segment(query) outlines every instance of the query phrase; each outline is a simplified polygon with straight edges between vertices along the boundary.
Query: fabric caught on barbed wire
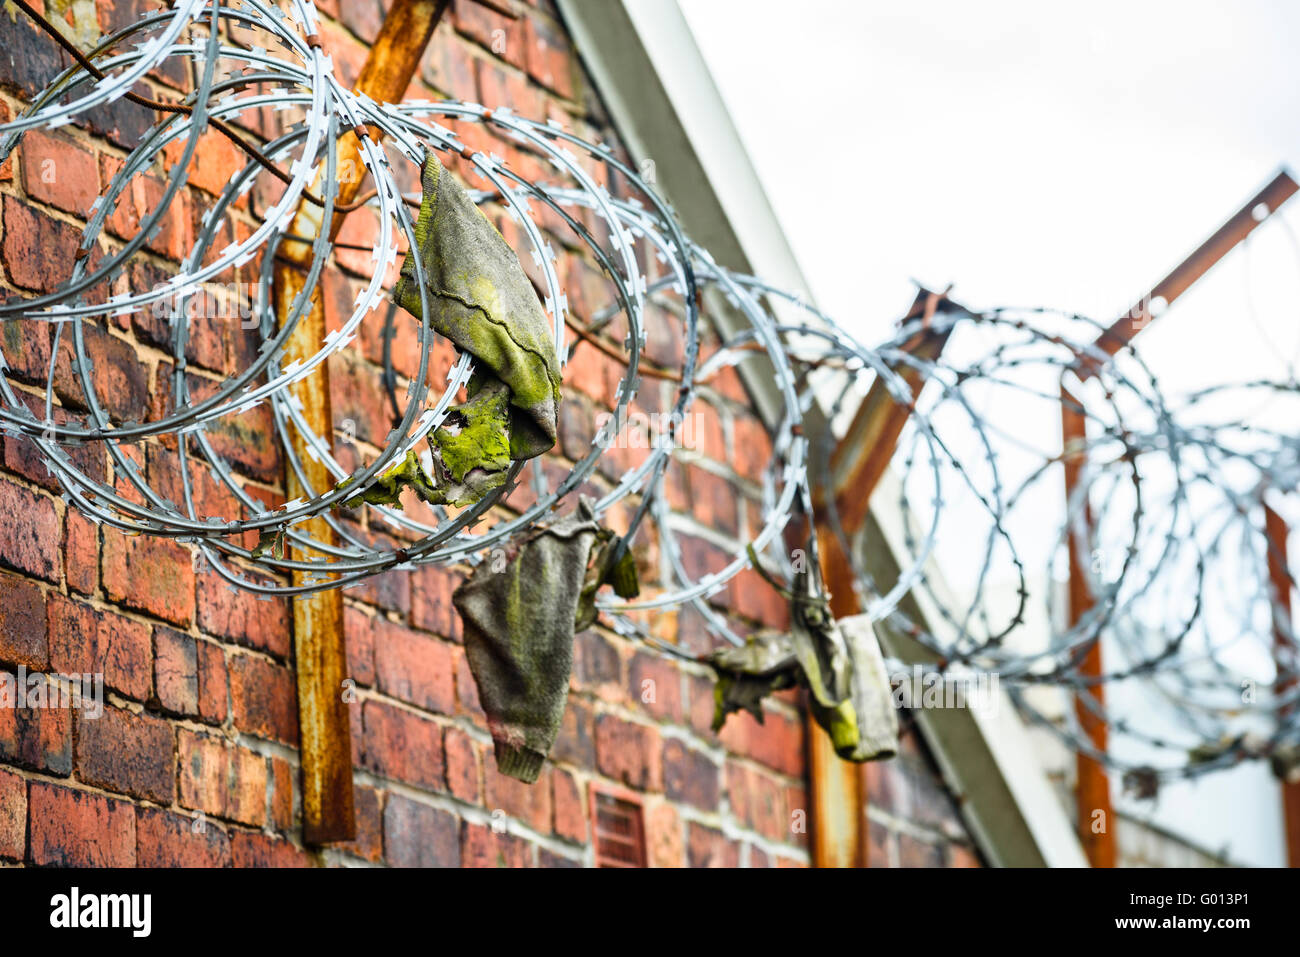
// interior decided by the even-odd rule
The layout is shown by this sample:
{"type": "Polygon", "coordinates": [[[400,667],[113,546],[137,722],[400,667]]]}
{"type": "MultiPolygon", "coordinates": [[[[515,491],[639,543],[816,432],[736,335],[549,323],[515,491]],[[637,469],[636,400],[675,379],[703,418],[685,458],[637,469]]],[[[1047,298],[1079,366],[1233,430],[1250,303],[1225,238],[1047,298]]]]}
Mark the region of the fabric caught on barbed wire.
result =
{"type": "Polygon", "coordinates": [[[493,738],[498,770],[527,783],[534,783],[557,734],[567,698],[575,634],[596,622],[595,593],[601,584],[620,582],[619,591],[626,591],[627,562],[615,560],[618,539],[595,520],[589,503],[583,500],[574,514],[550,527],[531,531],[505,561],[489,556],[453,594],[453,603],[462,617],[466,655],[493,738]]]}
{"type": "Polygon", "coordinates": [[[414,232],[418,244],[407,252],[392,299],[418,319],[424,318],[415,262],[420,261],[431,314],[427,317],[432,328],[475,358],[475,375],[467,387],[468,401],[450,410],[449,424],[433,432],[435,497],[450,505],[468,505],[503,483],[511,460],[530,459],[551,449],[556,441],[561,378],[548,317],[516,255],[464,189],[430,151],[422,169],[422,201],[414,232]]]}
{"type": "Polygon", "coordinates": [[[798,572],[791,600],[791,627],[789,633],[752,636],[745,645],[721,649],[707,659],[717,675],[713,729],[720,730],[729,712],[743,709],[763,721],[762,698],[773,692],[800,685],[808,689],[810,709],[816,721],[827,731],[838,754],[844,759],[859,762],[893,757],[897,750],[898,726],[883,658],[869,619],[859,615],[836,622],[825,599],[817,570],[798,572]]]}

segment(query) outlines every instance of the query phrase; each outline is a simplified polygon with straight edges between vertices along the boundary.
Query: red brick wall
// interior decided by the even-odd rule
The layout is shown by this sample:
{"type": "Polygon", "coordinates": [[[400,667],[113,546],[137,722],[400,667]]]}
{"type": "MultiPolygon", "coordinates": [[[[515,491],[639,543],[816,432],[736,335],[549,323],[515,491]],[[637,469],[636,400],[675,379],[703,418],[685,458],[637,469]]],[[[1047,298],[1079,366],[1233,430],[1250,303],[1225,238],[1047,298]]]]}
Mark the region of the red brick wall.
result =
{"type": "MultiPolygon", "coordinates": [[[[184,545],[100,529],[66,507],[26,441],[4,437],[0,458],[0,669],[104,673],[108,701],[99,721],[66,710],[0,711],[0,859],[39,865],[307,865],[355,860],[396,865],[590,865],[589,785],[599,783],[637,792],[643,797],[649,861],[654,865],[804,865],[807,860],[802,716],[790,695],[769,703],[765,724],[733,715],[719,738],[709,731],[713,689],[706,670],[663,658],[600,627],[578,635],[569,708],[550,762],[532,788],[498,775],[449,598],[461,572],[438,569],[384,575],[345,595],[348,654],[357,693],[352,715],[357,841],[322,851],[301,845],[296,703],[288,609],[226,588],[184,545]]],[[[507,103],[527,117],[554,117],[590,140],[619,142],[580,68],[557,12],[546,0],[534,0],[515,23],[462,0],[435,36],[411,95],[507,103]]],[[[0,248],[5,295],[46,290],[70,271],[79,222],[121,158],[151,120],[147,110],[122,102],[72,128],[29,135],[0,173],[4,217],[0,248]]],[[[699,409],[699,459],[670,471],[667,490],[674,507],[728,536],[747,534],[757,520],[756,479],[770,447],[733,374],[715,381],[699,409]]],[[[871,771],[873,865],[958,864],[970,845],[920,748],[914,745],[900,765],[871,771]]],[[[171,369],[164,330],[145,314],[87,331],[97,383],[119,417],[146,418],[164,411],[171,369]]],[[[380,383],[380,331],[371,322],[351,349],[330,359],[337,455],[346,464],[365,454],[391,428],[380,383]]],[[[225,141],[210,134],[168,222],[114,291],[151,284],[172,271],[192,241],[198,217],[242,159],[225,141]]],[[[586,345],[567,373],[560,451],[571,460],[583,454],[621,370],[586,345]]],[[[64,60],[51,41],[6,17],[0,19],[0,110],[10,115],[64,60]]],[[[281,499],[282,465],[266,413],[213,440],[269,505],[281,499]]],[[[354,79],[383,15],[379,0],[329,1],[322,36],[343,77],[354,79]]],[[[188,358],[196,389],[217,381],[248,358],[256,342],[229,319],[198,322],[188,358]]],[[[549,222],[572,309],[586,319],[609,295],[598,269],[562,227],[549,222]]],[[[51,350],[48,329],[6,327],[5,353],[35,402],[51,350]]],[[[370,257],[340,249],[323,278],[330,326],[347,314],[370,257]]],[[[785,612],[775,594],[752,575],[739,578],[717,599],[751,621],[780,625],[785,612]]],[[[174,444],[149,442],[134,453],[155,488],[179,487],[174,444]]],[[[675,317],[659,312],[649,328],[649,359],[670,367],[681,358],[682,336],[675,317]]],[[[138,186],[131,209],[118,208],[100,245],[105,253],[132,234],[159,180],[138,186]]],[[[700,651],[708,641],[697,615],[684,612],[654,620],[655,633],[700,651]]],[[[526,175],[544,176],[539,159],[473,128],[461,130],[474,148],[491,148],[526,175]]],[[[199,515],[232,513],[230,496],[209,479],[198,484],[199,515]]],[[[645,451],[616,449],[591,484],[604,490],[645,451]]],[[[646,377],[638,410],[667,410],[674,383],[646,377]]],[[[100,26],[107,31],[146,8],[137,3],[99,3],[100,26]]],[[[245,235],[269,197],[261,189],[232,214],[232,228],[245,235]]],[[[688,564],[715,569],[723,555],[702,539],[686,539],[688,564]]],[[[375,227],[372,213],[351,215],[340,240],[365,243],[375,227]]],[[[652,586],[663,558],[652,537],[639,547],[643,576],[652,586]]],[[[409,326],[393,349],[400,374],[415,372],[409,326]]],[[[80,391],[68,368],[56,380],[60,401],[75,406],[80,391]]],[[[96,476],[113,477],[102,448],[78,453],[96,476]]],[[[170,69],[148,81],[156,96],[185,81],[170,69]]],[[[270,113],[252,125],[266,135],[281,118],[270,113]]],[[[610,171],[593,165],[593,173],[617,190],[610,171]]],[[[519,239],[508,219],[498,218],[508,240],[519,239]]]]}

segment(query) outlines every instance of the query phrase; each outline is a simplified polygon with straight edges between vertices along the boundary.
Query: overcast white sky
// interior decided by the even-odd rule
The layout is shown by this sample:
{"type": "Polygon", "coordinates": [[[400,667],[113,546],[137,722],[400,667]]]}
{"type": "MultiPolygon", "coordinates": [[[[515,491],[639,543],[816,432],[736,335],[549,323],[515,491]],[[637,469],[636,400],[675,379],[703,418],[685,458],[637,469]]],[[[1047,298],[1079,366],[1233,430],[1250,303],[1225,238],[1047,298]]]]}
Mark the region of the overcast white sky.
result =
{"type": "MultiPolygon", "coordinates": [[[[1129,306],[1283,166],[1300,165],[1300,2],[1098,2],[1087,4],[916,2],[897,4],[827,0],[679,0],[819,304],[866,343],[882,339],[913,296],[912,277],[938,288],[954,282],[953,297],[977,309],[1000,305],[1052,305],[1110,320],[1129,306]]],[[[1142,353],[1170,390],[1264,375],[1285,376],[1300,343],[1300,253],[1282,223],[1271,222],[1141,336],[1142,353]]],[[[1229,846],[1236,858],[1262,864],[1281,861],[1276,795],[1266,774],[1247,772],[1177,791],[1162,801],[1159,818],[1209,847],[1229,846]]],[[[1300,233],[1300,197],[1282,215],[1300,233]]]]}

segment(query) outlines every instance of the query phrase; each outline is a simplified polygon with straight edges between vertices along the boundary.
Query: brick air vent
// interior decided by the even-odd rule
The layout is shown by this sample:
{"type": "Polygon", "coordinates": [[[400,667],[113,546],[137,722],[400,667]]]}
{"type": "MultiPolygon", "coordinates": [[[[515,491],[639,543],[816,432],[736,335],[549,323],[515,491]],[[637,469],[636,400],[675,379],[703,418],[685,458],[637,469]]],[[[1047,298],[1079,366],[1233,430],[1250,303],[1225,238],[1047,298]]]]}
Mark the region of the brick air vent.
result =
{"type": "Polygon", "coordinates": [[[591,788],[591,811],[595,850],[595,863],[597,867],[641,868],[646,866],[642,803],[633,796],[612,791],[593,784],[591,788]]]}

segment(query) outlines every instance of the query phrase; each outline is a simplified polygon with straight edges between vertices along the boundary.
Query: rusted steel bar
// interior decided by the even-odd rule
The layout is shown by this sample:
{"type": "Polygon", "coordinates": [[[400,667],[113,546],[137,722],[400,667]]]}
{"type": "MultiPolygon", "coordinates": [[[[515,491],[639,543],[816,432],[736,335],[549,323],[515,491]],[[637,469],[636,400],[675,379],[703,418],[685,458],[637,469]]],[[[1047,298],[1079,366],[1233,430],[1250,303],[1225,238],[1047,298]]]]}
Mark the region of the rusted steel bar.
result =
{"type": "MultiPolygon", "coordinates": [[[[850,539],[861,527],[867,516],[870,497],[893,455],[910,410],[893,399],[879,379],[872,386],[844,436],[832,453],[830,468],[832,488],[817,489],[816,513],[825,514],[826,499],[833,494],[843,531],[850,539]]],[[[859,767],[838,757],[827,733],[815,722],[807,722],[810,785],[812,861],[815,867],[865,867],[868,863],[866,828],[867,800],[859,767]]],[[[823,580],[830,594],[830,609],[838,619],[861,611],[853,583],[853,566],[838,536],[827,523],[818,522],[816,529],[823,580]]],[[[947,340],[949,333],[929,330],[928,323],[938,310],[953,305],[944,295],[922,290],[903,321],[922,317],[927,324],[907,345],[908,351],[921,358],[936,359],[947,340]]],[[[925,383],[922,374],[910,368],[898,370],[916,397],[925,383]]]]}
{"type": "MultiPolygon", "coordinates": [[[[1170,305],[1300,189],[1287,170],[1282,170],[1213,234],[1146,294],[1135,306],[1098,336],[1095,345],[1109,355],[1115,355],[1155,319],[1151,305],[1157,298],[1170,305]]],[[[1082,754],[1077,759],[1077,803],[1079,814],[1079,835],[1093,867],[1114,867],[1115,852],[1108,778],[1102,765],[1082,754]],[[1105,831],[1094,834],[1091,811],[1104,810],[1105,831]]],[[[1064,464],[1067,502],[1076,488],[1081,466],[1082,445],[1086,442],[1085,416],[1063,380],[1061,385],[1064,464]],[[1071,455],[1071,442],[1079,442],[1078,454],[1071,455]]],[[[1074,625],[1093,604],[1072,530],[1066,530],[1069,553],[1070,624],[1074,625]]],[[[1080,700],[1076,700],[1076,712],[1093,745],[1105,751],[1106,728],[1080,700]]],[[[1080,663],[1079,673],[1084,677],[1098,677],[1103,673],[1102,654],[1099,640],[1080,663]]],[[[1099,370],[1095,364],[1081,362],[1075,374],[1084,382],[1099,370]]],[[[1100,704],[1103,697],[1099,683],[1091,692],[1100,704]]]]}
{"type": "MultiPolygon", "coordinates": [[[[911,410],[895,401],[882,381],[878,379],[873,384],[843,438],[837,445],[831,457],[831,472],[841,524],[850,532],[862,526],[868,511],[870,496],[891,460],[911,410]]],[[[930,329],[927,324],[906,345],[907,352],[920,359],[933,360],[941,353],[949,337],[949,330],[937,331],[930,329]]],[[[920,318],[932,318],[937,311],[952,305],[942,294],[922,291],[902,321],[920,318]]],[[[914,396],[919,395],[923,381],[922,372],[908,366],[897,371],[911,388],[914,396]]]]}
{"type": "MultiPolygon", "coordinates": [[[[293,604],[302,776],[304,842],[315,844],[352,840],[355,834],[349,713],[341,691],[348,673],[341,590],[334,589],[297,600],[293,604]]],[[[436,24],[451,0],[395,0],[363,67],[355,89],[378,101],[397,102],[405,95],[436,24]]],[[[304,287],[305,268],[311,261],[311,243],[325,227],[322,208],[305,201],[301,203],[289,232],[298,239],[285,244],[275,271],[276,303],[281,316],[304,287]]],[[[333,436],[333,424],[327,369],[323,366],[292,388],[303,405],[303,416],[310,428],[322,437],[333,436]]],[[[324,310],[318,285],[309,310],[302,317],[286,345],[286,361],[309,358],[320,348],[326,334],[324,310]]],[[[295,437],[294,449],[316,494],[334,485],[328,470],[307,451],[306,443],[295,437]]],[[[360,133],[349,131],[338,139],[337,169],[362,171],[360,133]]],[[[354,175],[339,178],[336,202],[345,206],[357,196],[364,176],[354,175]]],[[[304,523],[303,530],[321,542],[332,543],[335,538],[323,518],[304,523]]],[[[286,490],[290,500],[306,493],[291,470],[286,470],[286,490]]],[[[339,213],[329,225],[331,238],[336,235],[345,215],[339,213]]],[[[321,172],[312,188],[318,194],[326,185],[321,172]]],[[[309,559],[310,551],[295,550],[294,558],[309,559]]],[[[295,584],[303,577],[295,572],[295,584]]]]}
{"type": "MultiPolygon", "coordinates": [[[[815,867],[865,867],[868,863],[865,820],[867,811],[866,795],[857,766],[839,757],[827,732],[815,722],[806,720],[810,794],[810,833],[812,862],[815,867]]],[[[830,593],[830,608],[837,619],[860,611],[853,585],[852,566],[843,552],[838,535],[819,522],[817,529],[818,547],[824,583],[830,593]]]]}
{"type": "Polygon", "coordinates": [[[1096,345],[1110,355],[1114,355],[1137,335],[1154,317],[1151,305],[1157,298],[1170,305],[1297,191],[1300,187],[1286,169],[1282,170],[1257,194],[1245,203],[1233,216],[1162,280],[1158,283],[1133,307],[1098,337],[1096,345]]]}
{"type": "MultiPolygon", "coordinates": [[[[1113,811],[1108,778],[1105,769],[1097,760],[1081,753],[1076,758],[1076,806],[1078,834],[1088,860],[1093,867],[1114,867],[1116,860],[1113,811]]],[[[1063,382],[1061,389],[1062,439],[1067,504],[1078,487],[1086,444],[1086,418],[1079,398],[1072,394],[1063,382]]],[[[1069,575],[1068,611],[1071,625],[1076,623],[1095,605],[1086,578],[1086,560],[1079,550],[1088,543],[1078,541],[1072,522],[1067,528],[1069,575]]],[[[1107,726],[1086,705],[1081,696],[1076,696],[1075,710],[1081,729],[1095,748],[1103,753],[1107,747],[1107,726]]],[[[1079,663],[1078,670],[1082,677],[1099,677],[1102,673],[1101,645],[1098,639],[1079,663]]],[[[1103,689],[1099,682],[1088,692],[1099,706],[1105,702],[1103,689]]],[[[1086,525],[1091,528],[1091,513],[1086,501],[1083,505],[1086,525]]]]}
{"type": "MultiPolygon", "coordinates": [[[[1279,695],[1295,687],[1297,677],[1287,659],[1294,661],[1294,646],[1290,628],[1292,621],[1291,582],[1287,548],[1289,530],[1284,519],[1266,503],[1263,505],[1267,546],[1267,564],[1276,602],[1275,615],[1275,645],[1278,667],[1278,679],[1274,689],[1279,695]]],[[[1281,785],[1288,868],[1300,868],[1300,781],[1281,780],[1281,785]]]]}

